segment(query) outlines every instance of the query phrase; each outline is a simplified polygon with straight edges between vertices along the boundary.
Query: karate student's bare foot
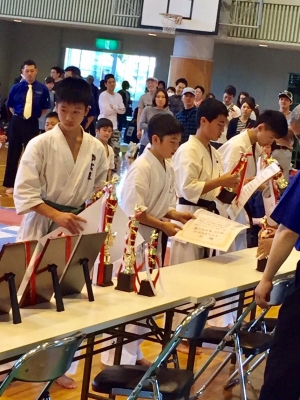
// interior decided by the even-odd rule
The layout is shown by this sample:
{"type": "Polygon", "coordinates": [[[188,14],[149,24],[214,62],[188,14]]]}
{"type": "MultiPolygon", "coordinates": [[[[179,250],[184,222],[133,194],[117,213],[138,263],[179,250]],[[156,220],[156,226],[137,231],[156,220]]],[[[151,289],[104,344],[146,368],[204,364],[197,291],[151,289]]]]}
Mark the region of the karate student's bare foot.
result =
{"type": "Polygon", "coordinates": [[[14,188],[8,188],[5,193],[8,194],[13,194],[14,188]]]}
{"type": "Polygon", "coordinates": [[[57,384],[64,388],[69,389],[73,389],[77,388],[78,384],[71,378],[66,376],[67,375],[62,375],[64,376],[59,377],[56,381],[57,384]]]}
{"type": "Polygon", "coordinates": [[[150,367],[152,364],[152,362],[144,358],[143,358],[139,360],[136,360],[136,365],[140,365],[150,367]]]}
{"type": "MultiPolygon", "coordinates": [[[[189,354],[190,349],[189,344],[187,341],[183,341],[177,346],[176,350],[181,353],[185,354],[189,354]]],[[[196,349],[196,355],[200,355],[202,352],[202,351],[198,346],[196,349]]]]}

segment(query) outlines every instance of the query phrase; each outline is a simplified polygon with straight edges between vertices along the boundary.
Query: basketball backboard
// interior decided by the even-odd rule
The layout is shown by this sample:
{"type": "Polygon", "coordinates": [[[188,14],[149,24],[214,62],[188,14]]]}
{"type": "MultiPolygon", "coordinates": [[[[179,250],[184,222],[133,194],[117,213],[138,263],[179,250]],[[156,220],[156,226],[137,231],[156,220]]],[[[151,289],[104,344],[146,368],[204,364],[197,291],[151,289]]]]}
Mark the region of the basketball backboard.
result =
{"type": "Polygon", "coordinates": [[[164,13],[181,15],[183,17],[181,25],[177,26],[177,31],[184,32],[208,34],[217,34],[218,28],[218,22],[220,7],[220,0],[144,0],[141,15],[141,27],[150,29],[153,28],[162,28],[163,24],[162,19],[160,14],[164,13]]]}

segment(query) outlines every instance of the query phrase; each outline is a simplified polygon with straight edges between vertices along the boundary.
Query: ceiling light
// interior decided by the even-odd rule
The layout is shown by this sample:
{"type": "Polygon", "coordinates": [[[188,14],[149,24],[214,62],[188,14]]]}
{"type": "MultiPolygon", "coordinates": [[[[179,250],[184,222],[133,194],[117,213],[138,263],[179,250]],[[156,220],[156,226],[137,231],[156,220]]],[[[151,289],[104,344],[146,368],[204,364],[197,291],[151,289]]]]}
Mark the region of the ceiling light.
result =
{"type": "Polygon", "coordinates": [[[18,19],[14,19],[14,23],[15,22],[21,23],[22,21],[18,19]]]}
{"type": "Polygon", "coordinates": [[[268,47],[268,45],[266,44],[259,44],[260,47],[268,47]]]}
{"type": "Polygon", "coordinates": [[[154,33],[148,33],[149,36],[153,36],[156,37],[158,35],[154,33]]]}

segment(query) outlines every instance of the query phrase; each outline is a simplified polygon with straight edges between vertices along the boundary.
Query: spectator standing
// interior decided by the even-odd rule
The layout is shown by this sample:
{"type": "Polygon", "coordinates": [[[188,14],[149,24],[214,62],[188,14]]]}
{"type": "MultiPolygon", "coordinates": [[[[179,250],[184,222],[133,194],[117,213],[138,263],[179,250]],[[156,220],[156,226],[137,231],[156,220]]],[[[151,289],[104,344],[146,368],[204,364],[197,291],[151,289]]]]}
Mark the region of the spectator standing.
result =
{"type": "Polygon", "coordinates": [[[181,139],[181,144],[188,141],[190,135],[195,135],[197,130],[197,122],[196,118],[197,112],[197,108],[194,104],[195,100],[195,90],[187,86],[183,91],[182,96],[182,100],[184,105],[184,109],[180,111],[180,112],[176,114],[176,119],[180,121],[183,126],[183,131],[181,139]]]}
{"type": "Polygon", "coordinates": [[[199,107],[202,102],[204,98],[205,90],[203,86],[197,85],[195,88],[195,101],[194,103],[196,107],[199,107]]]}
{"type": "Polygon", "coordinates": [[[255,125],[255,120],[251,119],[251,115],[255,108],[255,100],[251,97],[246,97],[242,99],[241,106],[241,116],[236,118],[233,118],[229,123],[227,131],[227,137],[226,135],[227,140],[228,140],[237,135],[242,131],[248,128],[253,128],[255,125]]]}
{"type": "Polygon", "coordinates": [[[53,90],[54,86],[55,83],[53,78],[50,76],[51,77],[47,77],[44,82],[49,91],[49,97],[50,99],[49,108],[46,113],[39,118],[39,129],[41,133],[45,132],[45,125],[48,112],[49,113],[54,110],[55,102],[54,96],[55,94],[53,90]]]}
{"type": "Polygon", "coordinates": [[[26,60],[21,67],[24,80],[20,82],[12,87],[7,101],[7,105],[13,115],[11,121],[9,131],[9,144],[6,167],[3,185],[8,188],[6,194],[12,194],[16,176],[19,160],[22,152],[23,146],[25,147],[32,138],[36,137],[39,133],[39,125],[38,120],[42,114],[48,113],[50,100],[49,95],[49,91],[45,85],[37,81],[36,78],[38,71],[36,64],[33,60],[26,60]]]}
{"type": "Polygon", "coordinates": [[[121,133],[123,128],[127,128],[127,117],[132,117],[132,103],[130,93],[128,90],[130,87],[130,85],[128,81],[123,81],[122,84],[122,89],[117,92],[121,95],[126,111],[125,110],[125,114],[118,114],[118,129],[121,133]]]}
{"type": "Polygon", "coordinates": [[[117,116],[119,114],[125,114],[126,109],[123,102],[122,97],[119,93],[115,93],[115,89],[116,85],[115,78],[113,74],[107,74],[104,79],[106,88],[107,90],[101,93],[99,97],[99,103],[100,113],[98,119],[103,118],[107,118],[112,121],[113,127],[113,132],[111,137],[108,143],[113,148],[115,157],[115,168],[114,172],[118,172],[117,171],[119,164],[120,140],[120,133],[118,129],[117,116]]]}
{"type": "Polygon", "coordinates": [[[53,90],[55,91],[57,89],[57,85],[61,80],[62,82],[63,76],[62,78],[63,72],[62,68],[58,67],[59,66],[55,66],[51,68],[50,75],[54,80],[54,86],[53,90]]]}
{"type": "Polygon", "coordinates": [[[184,78],[180,78],[175,82],[176,86],[175,88],[176,92],[175,95],[171,96],[170,100],[169,98],[169,103],[170,109],[174,116],[184,108],[184,105],[181,98],[182,96],[183,91],[188,85],[188,81],[184,78]]]}
{"type": "Polygon", "coordinates": [[[140,139],[142,135],[142,131],[139,128],[140,124],[140,120],[143,109],[147,106],[151,106],[152,105],[153,97],[156,91],[158,84],[158,79],[154,77],[148,77],[146,81],[146,87],[148,91],[140,97],[138,105],[138,114],[137,121],[138,133],[137,135],[139,139],[140,139]]]}
{"type": "Polygon", "coordinates": [[[153,97],[152,106],[145,107],[142,113],[140,120],[140,129],[144,131],[140,142],[139,155],[143,154],[145,147],[149,144],[148,129],[148,125],[151,119],[154,115],[161,114],[168,114],[173,115],[168,108],[169,100],[168,95],[166,91],[162,89],[157,89],[153,97]]]}

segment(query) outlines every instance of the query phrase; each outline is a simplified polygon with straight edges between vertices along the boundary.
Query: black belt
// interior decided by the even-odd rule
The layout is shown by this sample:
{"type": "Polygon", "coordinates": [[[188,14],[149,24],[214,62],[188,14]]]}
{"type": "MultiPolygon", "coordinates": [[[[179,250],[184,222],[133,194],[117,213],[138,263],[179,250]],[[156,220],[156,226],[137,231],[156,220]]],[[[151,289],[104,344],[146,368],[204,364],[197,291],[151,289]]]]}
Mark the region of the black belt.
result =
{"type": "Polygon", "coordinates": [[[275,145],[272,146],[273,151],[274,150],[277,149],[279,150],[281,149],[286,150],[290,150],[288,151],[292,152],[292,149],[288,148],[287,146],[283,146],[275,144],[275,145]]]}
{"type": "Polygon", "coordinates": [[[219,212],[214,201],[210,201],[206,200],[200,198],[197,203],[194,203],[189,201],[182,197],[181,197],[177,200],[179,200],[179,204],[182,205],[196,206],[204,208],[211,212],[218,214],[219,214],[219,212]]]}

